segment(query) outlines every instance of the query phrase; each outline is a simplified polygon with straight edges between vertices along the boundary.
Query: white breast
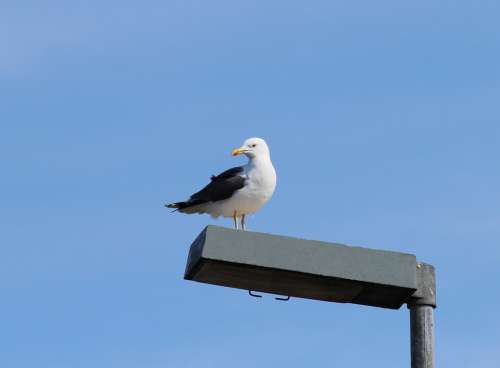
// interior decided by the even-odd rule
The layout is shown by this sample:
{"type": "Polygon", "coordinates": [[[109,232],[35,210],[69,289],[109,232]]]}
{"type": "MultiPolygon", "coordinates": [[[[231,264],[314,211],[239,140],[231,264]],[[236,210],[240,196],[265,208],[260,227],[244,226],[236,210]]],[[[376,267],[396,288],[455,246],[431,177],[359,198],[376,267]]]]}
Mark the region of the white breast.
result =
{"type": "Polygon", "coordinates": [[[237,216],[244,214],[250,214],[254,213],[266,203],[271,197],[274,192],[276,185],[276,173],[271,161],[269,159],[265,160],[253,160],[244,167],[244,175],[246,179],[245,187],[235,192],[231,198],[213,204],[213,206],[210,210],[210,214],[215,217],[221,216],[228,217],[232,217],[236,211],[237,216]]]}

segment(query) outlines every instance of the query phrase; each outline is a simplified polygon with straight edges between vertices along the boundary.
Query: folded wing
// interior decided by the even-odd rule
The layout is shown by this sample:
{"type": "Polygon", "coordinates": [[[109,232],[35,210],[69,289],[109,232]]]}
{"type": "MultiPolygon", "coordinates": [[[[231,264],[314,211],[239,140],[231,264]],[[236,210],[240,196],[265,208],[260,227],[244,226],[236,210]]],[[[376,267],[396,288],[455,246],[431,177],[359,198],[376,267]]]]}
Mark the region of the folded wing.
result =
{"type": "Polygon", "coordinates": [[[244,187],[246,179],[241,175],[244,171],[243,167],[234,167],[216,176],[211,176],[211,182],[198,192],[190,196],[189,200],[165,205],[169,208],[175,208],[181,212],[192,213],[202,211],[200,207],[204,204],[224,200],[229,198],[238,190],[244,187]]]}

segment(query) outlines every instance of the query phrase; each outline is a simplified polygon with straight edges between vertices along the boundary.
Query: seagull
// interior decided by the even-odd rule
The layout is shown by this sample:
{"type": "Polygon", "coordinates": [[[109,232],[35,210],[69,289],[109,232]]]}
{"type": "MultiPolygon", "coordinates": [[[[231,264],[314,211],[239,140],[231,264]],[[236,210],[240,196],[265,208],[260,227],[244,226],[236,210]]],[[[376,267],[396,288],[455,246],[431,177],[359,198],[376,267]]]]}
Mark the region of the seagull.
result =
{"type": "Polygon", "coordinates": [[[276,173],[271,160],[268,146],[263,138],[248,138],[241,147],[233,150],[231,155],[236,156],[243,154],[249,159],[247,164],[229,169],[216,176],[212,176],[209,184],[199,191],[190,196],[188,200],[164,205],[185,214],[208,214],[215,218],[220,216],[233,218],[234,228],[238,230],[238,218],[240,221],[241,229],[246,230],[245,216],[256,212],[270,199],[274,192],[276,185],[276,173]]]}

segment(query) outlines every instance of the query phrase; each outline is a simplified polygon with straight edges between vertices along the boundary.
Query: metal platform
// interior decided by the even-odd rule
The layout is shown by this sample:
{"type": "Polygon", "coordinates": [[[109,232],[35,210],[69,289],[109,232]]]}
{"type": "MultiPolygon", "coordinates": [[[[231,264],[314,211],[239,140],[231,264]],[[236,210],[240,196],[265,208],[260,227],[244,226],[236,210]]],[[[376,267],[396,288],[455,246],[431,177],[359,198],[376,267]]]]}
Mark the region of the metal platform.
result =
{"type": "Polygon", "coordinates": [[[410,254],[351,246],[247,231],[236,230],[214,226],[207,226],[191,245],[185,273],[185,279],[217,285],[289,296],[335,302],[359,304],[392,309],[399,309],[416,292],[419,284],[418,277],[418,264],[415,256],[410,254]]]}

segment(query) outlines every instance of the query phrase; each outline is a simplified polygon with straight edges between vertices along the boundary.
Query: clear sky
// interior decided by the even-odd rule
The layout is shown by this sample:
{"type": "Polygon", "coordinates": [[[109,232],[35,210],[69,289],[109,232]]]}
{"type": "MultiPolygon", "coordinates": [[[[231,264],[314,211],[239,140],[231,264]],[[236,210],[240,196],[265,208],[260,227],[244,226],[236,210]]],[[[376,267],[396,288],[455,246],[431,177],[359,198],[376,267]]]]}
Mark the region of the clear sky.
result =
{"type": "Polygon", "coordinates": [[[414,253],[420,260],[436,265],[438,278],[437,361],[439,367],[497,368],[500,360],[499,282],[500,278],[500,2],[496,1],[192,1],[3,1],[0,5],[0,200],[0,366],[7,368],[324,367],[409,367],[409,324],[407,308],[397,311],[295,299],[283,304],[268,296],[259,300],[249,297],[246,292],[182,280],[189,245],[206,224],[231,225],[231,221],[170,213],[162,204],[183,199],[206,183],[210,175],[246,161],[228,154],[246,138],[259,135],[269,142],[279,181],[274,197],[248,224],[252,230],[414,253]]]}

